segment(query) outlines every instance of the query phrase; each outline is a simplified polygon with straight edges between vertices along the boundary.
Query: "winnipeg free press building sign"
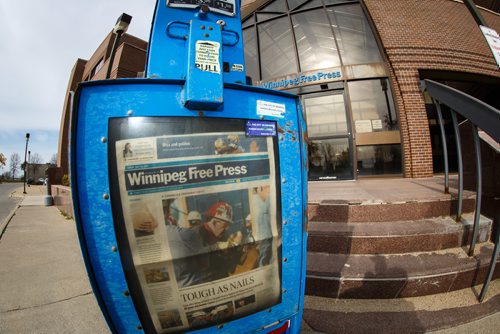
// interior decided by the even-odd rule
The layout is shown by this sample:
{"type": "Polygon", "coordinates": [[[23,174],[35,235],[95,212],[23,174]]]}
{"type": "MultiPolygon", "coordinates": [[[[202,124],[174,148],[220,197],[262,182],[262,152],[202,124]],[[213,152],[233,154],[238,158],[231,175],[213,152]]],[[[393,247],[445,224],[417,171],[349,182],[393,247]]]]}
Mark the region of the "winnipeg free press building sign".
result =
{"type": "Polygon", "coordinates": [[[338,81],[343,80],[343,76],[342,72],[340,68],[331,68],[329,69],[318,70],[307,72],[302,72],[297,74],[289,75],[277,78],[270,81],[260,81],[256,82],[256,85],[263,88],[272,89],[283,90],[297,87],[304,86],[319,84],[327,82],[338,81]]]}

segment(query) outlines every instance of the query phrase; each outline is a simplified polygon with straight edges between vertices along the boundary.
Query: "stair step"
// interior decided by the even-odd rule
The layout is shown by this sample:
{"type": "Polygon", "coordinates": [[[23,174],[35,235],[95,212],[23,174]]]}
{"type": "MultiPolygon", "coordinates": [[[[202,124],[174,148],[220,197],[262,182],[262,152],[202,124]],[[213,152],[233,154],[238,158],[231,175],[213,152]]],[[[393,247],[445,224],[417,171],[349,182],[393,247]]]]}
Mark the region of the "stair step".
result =
{"type": "MultiPolygon", "coordinates": [[[[322,252],[342,254],[385,254],[430,251],[446,249],[464,246],[470,243],[473,221],[473,214],[465,214],[459,224],[450,217],[442,217],[425,219],[413,221],[350,223],[316,222],[309,222],[308,251],[315,252],[322,252]]],[[[490,236],[491,220],[481,215],[477,243],[486,242],[490,236]]]]}
{"type": "MultiPolygon", "coordinates": [[[[492,281],[483,304],[476,301],[481,286],[436,295],[388,300],[384,299],[361,300],[357,299],[334,299],[310,296],[306,296],[305,300],[303,320],[311,332],[332,333],[348,333],[352,334],[363,333],[421,333],[440,330],[479,320],[492,315],[499,319],[498,312],[500,312],[500,280],[492,281]]],[[[481,329],[477,328],[469,332],[478,333],[481,329]]],[[[495,325],[490,332],[494,333],[495,325]]]]}
{"type": "MultiPolygon", "coordinates": [[[[308,217],[310,222],[381,222],[411,220],[417,220],[445,216],[450,216],[454,217],[456,214],[457,200],[450,198],[444,199],[422,200],[395,202],[371,201],[365,201],[357,202],[353,201],[325,200],[317,202],[309,202],[308,207],[308,217]]],[[[463,213],[469,213],[474,211],[475,201],[474,195],[463,199],[463,213]]]]}
{"type": "MultiPolygon", "coordinates": [[[[482,282],[485,277],[493,248],[492,243],[485,243],[476,246],[475,256],[469,258],[462,248],[449,249],[441,251],[400,254],[372,255],[351,255],[308,252],[307,256],[306,287],[306,294],[334,298],[395,298],[421,296],[466,288],[482,282]]],[[[494,277],[500,277],[500,267],[497,263],[494,277]]]]}

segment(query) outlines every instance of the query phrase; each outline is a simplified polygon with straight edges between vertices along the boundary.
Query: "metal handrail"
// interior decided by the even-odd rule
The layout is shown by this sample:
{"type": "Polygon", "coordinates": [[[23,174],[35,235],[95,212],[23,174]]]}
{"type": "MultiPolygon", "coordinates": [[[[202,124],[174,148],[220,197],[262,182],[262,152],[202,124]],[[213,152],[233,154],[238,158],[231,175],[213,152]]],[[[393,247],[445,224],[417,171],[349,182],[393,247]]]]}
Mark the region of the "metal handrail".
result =
{"type": "MultiPolygon", "coordinates": [[[[473,257],[479,227],[482,193],[482,166],[481,159],[480,142],[478,134],[478,127],[485,132],[497,142],[500,142],[500,111],[485,103],[471,96],[451,87],[431,80],[426,79],[421,81],[421,85],[422,91],[427,91],[431,97],[433,102],[436,107],[443,145],[443,150],[445,167],[445,193],[449,192],[449,176],[446,141],[440,104],[445,104],[450,108],[455,136],[457,143],[458,173],[458,189],[457,222],[461,220],[463,195],[463,176],[462,157],[459,128],[457,122],[457,113],[466,118],[472,125],[472,132],[476,158],[476,204],[474,218],[473,228],[468,255],[473,257]]],[[[498,235],[495,238],[495,247],[487,277],[483,286],[480,300],[481,302],[490,282],[498,255],[498,235]]]]}
{"type": "Polygon", "coordinates": [[[423,90],[427,90],[430,95],[471,121],[475,125],[480,128],[493,138],[496,142],[500,142],[500,110],[497,109],[463,92],[448,86],[431,80],[426,79],[421,81],[423,90]]]}
{"type": "Polygon", "coordinates": [[[451,111],[452,121],[456,141],[458,170],[458,197],[457,210],[456,221],[459,222],[461,221],[462,212],[463,194],[463,165],[460,134],[460,130],[458,124],[456,112],[452,109],[451,111]]]}

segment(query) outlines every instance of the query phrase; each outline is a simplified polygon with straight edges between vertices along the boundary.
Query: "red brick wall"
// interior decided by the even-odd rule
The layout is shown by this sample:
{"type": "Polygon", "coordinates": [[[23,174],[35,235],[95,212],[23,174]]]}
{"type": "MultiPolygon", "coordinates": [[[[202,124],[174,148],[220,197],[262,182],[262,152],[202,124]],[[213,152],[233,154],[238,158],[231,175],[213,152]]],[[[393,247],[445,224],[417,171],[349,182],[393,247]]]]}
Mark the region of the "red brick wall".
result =
{"type": "MultiPolygon", "coordinates": [[[[79,82],[81,82],[87,61],[86,60],[78,59],[73,67],[68,84],[63,109],[60,126],[58,146],[58,152],[57,165],[62,168],[62,174],[69,174],[69,137],[70,127],[69,120],[70,122],[71,99],[68,91],[76,91],[79,82]]],[[[58,182],[60,182],[60,178],[58,178],[58,182]]]]}
{"type": "MultiPolygon", "coordinates": [[[[451,0],[364,0],[365,5],[375,25],[384,48],[392,74],[391,79],[400,115],[403,148],[404,152],[404,171],[406,177],[426,177],[432,175],[432,152],[426,112],[419,81],[419,70],[443,70],[474,73],[500,77],[500,73],[489,48],[476,23],[463,3],[451,0]]],[[[500,31],[500,15],[480,10],[490,27],[500,31]]]]}
{"type": "Polygon", "coordinates": [[[60,185],[52,185],[51,188],[52,195],[54,202],[54,204],[63,214],[69,218],[73,218],[73,206],[72,199],[71,188],[60,185]]]}

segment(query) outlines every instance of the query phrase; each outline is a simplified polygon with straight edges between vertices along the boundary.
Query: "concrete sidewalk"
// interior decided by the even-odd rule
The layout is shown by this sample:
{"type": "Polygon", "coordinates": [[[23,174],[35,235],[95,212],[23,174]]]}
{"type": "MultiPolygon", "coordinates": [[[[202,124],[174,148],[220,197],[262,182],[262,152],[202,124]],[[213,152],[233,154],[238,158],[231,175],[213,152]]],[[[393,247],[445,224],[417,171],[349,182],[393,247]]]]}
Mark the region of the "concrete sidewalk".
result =
{"type": "MultiPolygon", "coordinates": [[[[10,220],[0,241],[0,333],[110,333],[93,295],[80,254],[74,221],[65,219],[56,208],[44,206],[45,186],[32,186],[26,189],[28,193],[24,198],[10,220]]],[[[23,187],[14,192],[12,196],[23,196],[23,187]]]]}

